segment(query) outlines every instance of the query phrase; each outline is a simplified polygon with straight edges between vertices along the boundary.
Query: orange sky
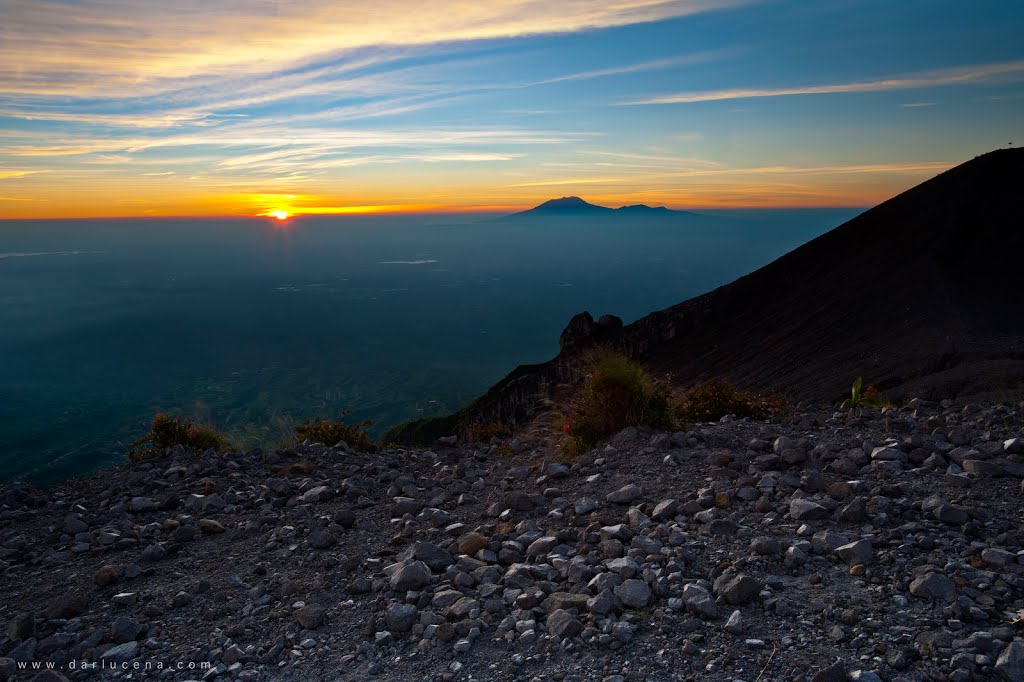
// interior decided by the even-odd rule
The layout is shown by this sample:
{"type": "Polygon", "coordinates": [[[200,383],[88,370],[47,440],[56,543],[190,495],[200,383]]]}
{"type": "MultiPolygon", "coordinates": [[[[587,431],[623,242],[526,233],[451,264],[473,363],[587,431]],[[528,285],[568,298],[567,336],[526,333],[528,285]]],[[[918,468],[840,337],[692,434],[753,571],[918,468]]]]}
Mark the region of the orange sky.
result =
{"type": "Polygon", "coordinates": [[[316,214],[520,210],[558,196],[575,195],[609,206],[644,203],[674,208],[871,206],[963,161],[1003,145],[1024,131],[1024,51],[1014,31],[1024,13],[1014,2],[980,12],[968,4],[942,0],[928,7],[766,2],[759,0],[446,0],[440,10],[413,0],[308,0],[298,3],[191,0],[167,4],[119,0],[79,0],[59,6],[36,0],[6,0],[0,55],[0,219],[85,217],[316,214]]]}

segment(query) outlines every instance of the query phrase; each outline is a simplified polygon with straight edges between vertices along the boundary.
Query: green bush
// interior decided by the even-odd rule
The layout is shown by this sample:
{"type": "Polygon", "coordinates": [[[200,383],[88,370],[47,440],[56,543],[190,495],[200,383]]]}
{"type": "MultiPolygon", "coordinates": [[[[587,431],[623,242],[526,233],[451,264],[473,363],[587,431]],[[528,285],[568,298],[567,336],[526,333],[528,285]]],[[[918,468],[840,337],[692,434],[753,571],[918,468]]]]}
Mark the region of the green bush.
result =
{"type": "Polygon", "coordinates": [[[675,403],[675,414],[680,420],[688,422],[710,422],[719,420],[726,415],[757,420],[765,420],[784,412],[787,407],[786,401],[780,397],[761,394],[750,391],[742,390],[723,380],[714,380],[693,387],[685,392],[675,403]]]}
{"type": "Polygon", "coordinates": [[[878,396],[878,391],[876,387],[872,385],[864,388],[862,376],[858,376],[853,383],[851,389],[851,396],[843,401],[838,408],[847,412],[848,416],[853,417],[859,416],[862,412],[864,408],[880,408],[889,406],[890,402],[878,396]]]}
{"type": "Polygon", "coordinates": [[[228,450],[233,446],[225,436],[209,425],[195,424],[188,418],[174,417],[165,413],[157,413],[151,422],[149,434],[133,442],[132,449],[128,454],[129,461],[140,461],[161,455],[168,448],[180,445],[189,450],[204,451],[211,448],[215,450],[228,450]]]}
{"type": "Polygon", "coordinates": [[[571,454],[582,453],[626,427],[643,425],[659,428],[672,428],[674,422],[667,391],[643,368],[619,354],[606,349],[597,349],[587,358],[588,370],[584,385],[571,405],[570,413],[562,422],[561,427],[567,440],[566,449],[571,454]]]}
{"type": "Polygon", "coordinates": [[[318,418],[295,425],[296,441],[301,442],[307,439],[311,441],[333,446],[342,441],[358,451],[375,451],[380,447],[379,443],[372,440],[369,435],[368,431],[373,422],[369,418],[353,424],[346,423],[345,418],[350,414],[350,410],[344,410],[339,413],[339,419],[335,421],[329,421],[318,418]]]}

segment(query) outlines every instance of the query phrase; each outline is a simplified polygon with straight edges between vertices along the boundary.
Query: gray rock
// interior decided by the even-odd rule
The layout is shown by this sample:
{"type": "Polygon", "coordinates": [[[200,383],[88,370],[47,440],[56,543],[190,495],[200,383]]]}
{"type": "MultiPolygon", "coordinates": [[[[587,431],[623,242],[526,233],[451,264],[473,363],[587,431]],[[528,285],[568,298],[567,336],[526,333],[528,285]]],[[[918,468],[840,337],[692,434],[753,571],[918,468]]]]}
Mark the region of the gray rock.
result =
{"type": "Polygon", "coordinates": [[[325,549],[334,545],[337,541],[333,534],[327,528],[317,528],[312,531],[309,536],[309,543],[312,548],[317,549],[325,549]]]}
{"type": "Polygon", "coordinates": [[[850,680],[854,682],[882,682],[882,679],[875,672],[860,670],[855,670],[850,675],[850,680]]]}
{"type": "Polygon", "coordinates": [[[158,543],[153,543],[144,548],[140,555],[140,561],[147,562],[155,562],[161,560],[166,557],[167,553],[163,546],[158,543]]]}
{"type": "Polygon", "coordinates": [[[743,624],[741,611],[738,609],[733,611],[724,627],[725,631],[738,636],[742,634],[743,630],[743,624]]]}
{"type": "Polygon", "coordinates": [[[622,602],[626,607],[635,608],[641,608],[646,606],[651,597],[651,591],[648,585],[644,581],[636,579],[628,579],[614,589],[614,593],[622,602]]]}
{"type": "Polygon", "coordinates": [[[412,628],[416,621],[417,615],[417,609],[415,605],[409,604],[394,603],[387,607],[385,613],[385,620],[388,630],[394,633],[402,633],[409,632],[412,628]]]}
{"type": "Polygon", "coordinates": [[[576,515],[583,515],[588,514],[598,508],[598,502],[592,498],[585,497],[576,502],[574,508],[576,515]]]}
{"type": "Polygon", "coordinates": [[[37,641],[34,637],[23,641],[8,652],[9,657],[19,662],[27,662],[35,660],[35,653],[37,641]]]}
{"type": "Polygon", "coordinates": [[[672,498],[659,502],[655,507],[652,514],[652,520],[660,522],[670,520],[675,516],[678,506],[678,502],[672,498]]]}
{"type": "Polygon", "coordinates": [[[33,614],[27,612],[18,615],[11,620],[8,629],[8,637],[12,640],[16,641],[29,639],[34,635],[35,629],[35,618],[33,614]]]}
{"type": "Polygon", "coordinates": [[[135,658],[138,652],[140,646],[137,641],[129,641],[131,642],[122,643],[108,649],[100,655],[100,659],[109,662],[123,663],[135,658]]]}
{"type": "Polygon", "coordinates": [[[728,604],[739,605],[752,600],[758,596],[762,588],[762,584],[757,580],[744,574],[733,574],[725,573],[715,581],[714,588],[715,593],[722,597],[728,604]]]}
{"type": "Polygon", "coordinates": [[[794,498],[789,505],[789,513],[792,518],[799,521],[824,519],[829,517],[830,513],[828,509],[808,498],[794,498]]]}
{"type": "Polygon", "coordinates": [[[994,567],[1003,567],[1017,562],[1017,554],[998,548],[987,548],[981,551],[981,558],[987,564],[994,567]]]}
{"type": "Polygon", "coordinates": [[[642,496],[642,489],[637,484],[629,484],[605,496],[607,501],[616,504],[628,504],[638,499],[642,496]]]}
{"type": "Polygon", "coordinates": [[[45,614],[48,619],[68,619],[77,617],[85,613],[88,607],[88,602],[84,596],[71,594],[62,594],[54,598],[49,602],[45,614]]]}
{"type": "Polygon", "coordinates": [[[393,500],[394,504],[393,511],[394,515],[400,517],[406,514],[414,514],[420,509],[420,505],[415,499],[407,497],[395,497],[393,500]]]}
{"type": "Polygon", "coordinates": [[[846,563],[852,565],[870,563],[873,556],[872,545],[869,540],[863,539],[838,547],[835,551],[838,556],[846,563]]]}
{"type": "Polygon", "coordinates": [[[534,541],[526,548],[526,556],[533,557],[546,554],[552,549],[559,544],[558,538],[550,536],[545,536],[534,541]]]}
{"type": "Polygon", "coordinates": [[[451,554],[446,550],[434,544],[426,542],[416,542],[399,555],[399,559],[403,561],[417,560],[421,561],[425,564],[433,571],[442,571],[455,562],[451,554]]]}
{"type": "Polygon", "coordinates": [[[560,609],[553,612],[548,616],[546,626],[549,632],[560,640],[562,639],[574,637],[581,633],[583,629],[583,624],[574,616],[567,611],[560,609]]]}
{"type": "Polygon", "coordinates": [[[199,529],[203,534],[210,535],[222,534],[226,531],[225,527],[219,522],[214,519],[207,518],[203,518],[198,521],[197,525],[199,529]]]}
{"type": "Polygon", "coordinates": [[[1002,476],[1004,473],[1003,467],[998,464],[999,463],[983,460],[969,459],[963,461],[962,466],[965,471],[980,478],[993,478],[1002,476]]]}
{"type": "Polygon", "coordinates": [[[995,674],[1003,679],[1018,682],[1024,679],[1024,641],[1018,638],[1009,644],[1001,653],[996,662],[994,670],[995,674]]]}
{"type": "Polygon", "coordinates": [[[69,514],[64,518],[63,531],[69,535],[74,535],[88,530],[88,525],[75,514],[69,514]]]}
{"type": "Polygon", "coordinates": [[[848,682],[849,675],[845,666],[840,660],[817,672],[813,677],[811,682],[848,682]]]}
{"type": "Polygon", "coordinates": [[[788,450],[794,449],[794,444],[790,438],[785,436],[782,436],[775,439],[773,443],[773,452],[776,454],[780,454],[788,450]]]}
{"type": "Polygon", "coordinates": [[[0,682],[7,682],[13,678],[17,670],[17,663],[14,659],[7,657],[0,657],[0,682]]]}
{"type": "Polygon", "coordinates": [[[431,576],[430,568],[423,561],[416,561],[404,565],[398,568],[392,575],[390,581],[391,589],[398,592],[403,592],[411,590],[416,590],[430,584],[431,576]]]}
{"type": "Polygon", "coordinates": [[[905,462],[907,459],[907,455],[900,450],[890,447],[877,447],[872,450],[871,459],[874,461],[886,461],[905,462]]]}
{"type": "Polygon", "coordinates": [[[133,497],[130,502],[129,505],[130,510],[135,513],[143,513],[155,511],[157,510],[157,505],[155,501],[147,497],[133,497]]]}
{"type": "Polygon", "coordinates": [[[304,504],[320,502],[328,500],[334,492],[326,486],[320,485],[322,486],[316,486],[304,492],[298,499],[299,502],[304,504]]]}
{"type": "Polygon", "coordinates": [[[924,599],[946,600],[954,596],[956,589],[954,584],[944,573],[932,572],[917,578],[910,584],[910,593],[914,596],[924,599]]]}
{"type": "Polygon", "coordinates": [[[707,590],[695,584],[688,584],[684,587],[682,599],[685,606],[689,611],[701,617],[709,619],[713,619],[717,617],[717,608],[715,600],[707,590]]]}
{"type": "Polygon", "coordinates": [[[473,611],[479,612],[480,606],[480,602],[474,598],[466,596],[462,597],[447,609],[448,615],[456,620],[465,618],[471,616],[473,611]]]}
{"type": "Polygon", "coordinates": [[[938,520],[946,524],[959,526],[965,523],[969,520],[969,516],[962,510],[947,503],[943,503],[935,507],[933,511],[933,516],[938,520]]]}
{"type": "Polygon", "coordinates": [[[317,604],[307,604],[295,612],[294,617],[295,621],[303,628],[309,630],[315,630],[323,623],[326,613],[325,608],[317,604]]]}
{"type": "Polygon", "coordinates": [[[127,616],[122,616],[115,619],[111,625],[111,637],[113,641],[120,644],[137,640],[140,632],[140,625],[135,619],[127,616]]]}
{"type": "Polygon", "coordinates": [[[782,547],[780,541],[769,536],[761,536],[756,538],[751,542],[750,549],[755,553],[761,555],[779,555],[782,551],[782,547]]]}
{"type": "Polygon", "coordinates": [[[541,606],[546,612],[551,613],[557,610],[577,609],[579,611],[585,610],[589,595],[564,592],[554,592],[546,597],[541,603],[541,606]]]}

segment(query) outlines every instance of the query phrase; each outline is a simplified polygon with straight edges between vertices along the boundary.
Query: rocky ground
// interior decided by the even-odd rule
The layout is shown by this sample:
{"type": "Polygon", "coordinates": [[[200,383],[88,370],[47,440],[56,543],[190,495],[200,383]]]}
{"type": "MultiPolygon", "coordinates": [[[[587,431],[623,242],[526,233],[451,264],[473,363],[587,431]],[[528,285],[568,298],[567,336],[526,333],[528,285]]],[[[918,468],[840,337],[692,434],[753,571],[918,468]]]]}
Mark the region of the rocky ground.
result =
{"type": "Polygon", "coordinates": [[[17,662],[53,662],[59,674],[71,679],[502,680],[1024,680],[1024,630],[1014,614],[1024,607],[1024,405],[911,404],[849,421],[827,409],[802,408],[783,424],[725,420],[674,433],[629,430],[572,464],[556,462],[545,442],[466,444],[447,441],[425,451],[352,452],[346,445],[307,444],[287,451],[222,454],[177,452],[43,490],[14,484],[0,490],[1,679],[34,679],[17,662]]]}

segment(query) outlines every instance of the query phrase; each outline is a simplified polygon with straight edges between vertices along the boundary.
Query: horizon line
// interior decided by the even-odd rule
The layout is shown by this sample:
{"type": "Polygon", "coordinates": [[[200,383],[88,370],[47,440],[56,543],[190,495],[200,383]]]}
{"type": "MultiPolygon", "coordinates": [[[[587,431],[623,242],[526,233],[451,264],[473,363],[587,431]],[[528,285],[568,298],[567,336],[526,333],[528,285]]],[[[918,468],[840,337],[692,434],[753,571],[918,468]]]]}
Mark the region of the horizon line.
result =
{"type": "MultiPolygon", "coordinates": [[[[512,207],[461,208],[453,206],[437,210],[404,210],[317,212],[290,212],[284,220],[265,214],[224,213],[190,214],[164,214],[98,215],[0,218],[0,224],[17,222],[123,220],[182,220],[187,219],[202,220],[221,219],[246,220],[261,220],[278,223],[301,219],[349,218],[350,217],[416,215],[428,216],[435,215],[484,215],[505,216],[537,208],[545,202],[564,197],[554,197],[535,204],[512,207]]],[[[670,206],[663,204],[624,204],[615,207],[592,203],[584,199],[589,204],[605,208],[620,208],[630,206],[644,205],[654,208],[665,208],[671,211],[724,211],[728,210],[749,211],[819,210],[865,210],[879,204],[781,205],[759,205],[755,204],[670,206]]]]}

